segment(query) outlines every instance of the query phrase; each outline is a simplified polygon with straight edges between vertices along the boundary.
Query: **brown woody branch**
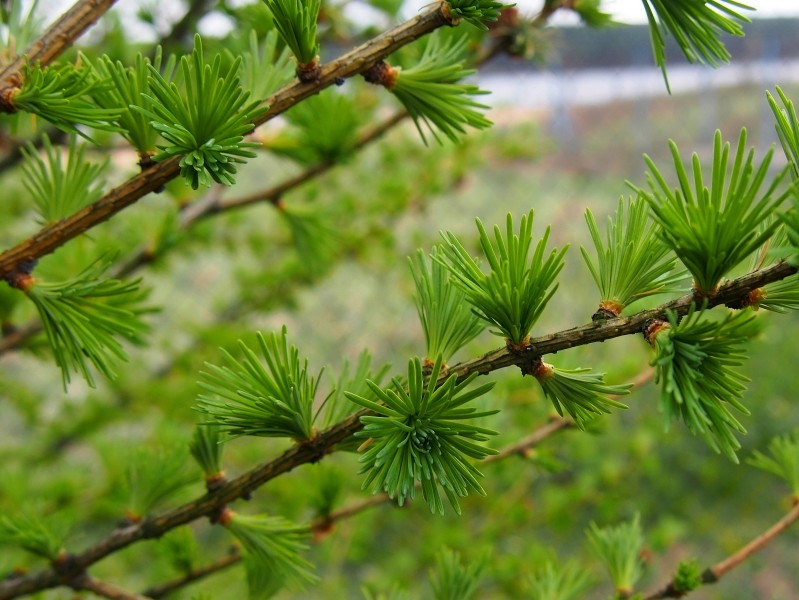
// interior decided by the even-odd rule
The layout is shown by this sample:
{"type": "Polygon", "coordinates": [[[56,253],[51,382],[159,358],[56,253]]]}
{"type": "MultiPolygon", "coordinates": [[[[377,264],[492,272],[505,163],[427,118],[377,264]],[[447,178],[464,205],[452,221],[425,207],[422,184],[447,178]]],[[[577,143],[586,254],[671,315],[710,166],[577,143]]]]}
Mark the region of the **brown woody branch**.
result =
{"type": "MultiPolygon", "coordinates": [[[[714,584],[727,573],[738,566],[754,554],[764,548],[799,519],[799,501],[795,501],[791,510],[767,530],[752,540],[736,552],[720,562],[704,571],[702,575],[702,585],[714,584]]],[[[661,589],[650,593],[645,596],[645,600],[658,600],[668,598],[676,598],[683,597],[687,592],[675,588],[674,582],[671,582],[661,589]]]]}
{"type": "Polygon", "coordinates": [[[97,595],[110,600],[148,600],[149,597],[127,592],[111,584],[88,575],[84,573],[71,581],[69,585],[74,591],[89,591],[97,595]]]}
{"type": "MultiPolygon", "coordinates": [[[[238,551],[233,551],[228,555],[205,566],[195,569],[184,575],[168,582],[148,588],[143,594],[151,598],[159,598],[179,588],[211,575],[241,561],[242,557],[238,551]]],[[[307,532],[314,534],[325,535],[336,522],[353,517],[367,510],[387,503],[391,501],[390,497],[385,492],[360,500],[326,515],[318,517],[308,525],[307,532]]],[[[522,454],[558,432],[568,429],[574,423],[568,419],[552,419],[521,440],[501,450],[497,455],[493,455],[484,460],[482,464],[495,462],[518,454],[522,454]]]]}
{"type": "MultiPolygon", "coordinates": [[[[152,166],[109,192],[102,198],[61,221],[46,226],[31,237],[0,254],[0,278],[5,278],[15,272],[21,264],[35,260],[52,252],[69,241],[108,219],[147,194],[157,190],[178,174],[180,157],[174,157],[152,166]]],[[[307,83],[297,81],[283,88],[264,102],[270,106],[269,111],[254,122],[255,127],[265,123],[306,98],[316,94],[340,80],[356,75],[384,57],[438,28],[452,23],[443,10],[444,4],[438,3],[425,9],[416,17],[380,35],[334,61],[321,67],[318,79],[307,83]]]]}
{"type": "MultiPolygon", "coordinates": [[[[165,513],[117,530],[94,546],[71,557],[70,563],[76,569],[82,570],[111,554],[140,540],[156,538],[177,527],[197,519],[212,515],[229,503],[252,492],[267,482],[304,464],[318,462],[338,444],[362,428],[360,420],[368,411],[360,411],[320,433],[315,439],[294,446],[275,459],[256,467],[236,478],[228,481],[214,491],[165,513]]],[[[482,357],[451,366],[448,373],[464,378],[474,373],[486,374],[505,367],[518,366],[524,373],[532,362],[545,355],[576,347],[643,332],[647,324],[653,319],[665,319],[669,310],[678,315],[686,315],[696,301],[690,294],[631,316],[592,323],[532,339],[526,347],[512,350],[503,347],[488,353],[482,357]]],[[[769,267],[750,273],[721,285],[715,297],[706,300],[708,307],[736,303],[752,290],[797,273],[797,269],[783,260],[769,267]]],[[[0,600],[10,598],[60,585],[65,575],[52,569],[42,571],[0,584],[0,600]]],[[[438,383],[443,383],[447,375],[443,375],[438,383]]]]}
{"type": "Polygon", "coordinates": [[[217,560],[202,567],[196,568],[191,570],[179,577],[158,585],[149,588],[142,593],[146,598],[159,599],[185,586],[190,584],[235,565],[242,560],[242,556],[237,547],[233,547],[227,555],[217,560]]]}
{"type": "Polygon", "coordinates": [[[46,66],[72,45],[81,34],[92,25],[114,4],[117,0],[79,0],[66,12],[22,55],[6,66],[0,75],[0,96],[9,88],[15,88],[20,85],[22,69],[26,63],[46,66]]]}

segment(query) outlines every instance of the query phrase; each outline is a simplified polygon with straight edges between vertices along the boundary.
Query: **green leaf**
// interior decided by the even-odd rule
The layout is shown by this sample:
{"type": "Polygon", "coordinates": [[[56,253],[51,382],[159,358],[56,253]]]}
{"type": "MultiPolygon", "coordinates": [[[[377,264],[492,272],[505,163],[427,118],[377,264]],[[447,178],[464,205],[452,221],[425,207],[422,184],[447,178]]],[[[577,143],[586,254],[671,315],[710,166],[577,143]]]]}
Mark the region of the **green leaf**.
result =
{"type": "Polygon", "coordinates": [[[770,456],[759,451],[755,451],[751,458],[747,459],[747,463],[776,476],[788,483],[794,498],[799,498],[799,431],[792,432],[794,433],[774,438],[769,444],[768,449],[770,456]]]}
{"type": "Polygon", "coordinates": [[[481,495],[486,495],[478,480],[481,474],[468,459],[481,459],[496,452],[480,444],[497,432],[463,422],[494,414],[499,411],[479,412],[475,409],[462,406],[487,392],[494,386],[491,382],[471,391],[466,391],[475,374],[458,383],[458,374],[454,374],[441,386],[436,389],[436,382],[441,372],[442,362],[439,357],[425,385],[421,361],[417,358],[409,362],[407,391],[396,378],[393,389],[382,390],[371,381],[369,386],[384,404],[379,404],[352,393],[345,394],[350,400],[379,414],[360,418],[365,428],[355,436],[372,440],[364,446],[361,473],[368,473],[362,489],[371,489],[373,494],[384,491],[401,506],[407,498],[415,498],[417,481],[431,511],[443,514],[444,507],[439,488],[443,490],[453,508],[460,514],[457,496],[466,497],[470,490],[481,495]]]}
{"type": "Polygon", "coordinates": [[[676,258],[671,250],[661,239],[659,226],[649,219],[648,204],[640,197],[625,202],[620,198],[615,215],[608,218],[604,243],[591,211],[586,209],[585,217],[596,252],[596,263],[581,245],[581,252],[600,293],[600,311],[610,316],[619,316],[623,308],[638,300],[652,295],[677,291],[674,286],[685,277],[685,271],[675,271],[676,258]]]}
{"type": "Polygon", "coordinates": [[[730,312],[721,320],[716,320],[701,311],[693,310],[678,323],[676,315],[669,313],[669,323],[661,325],[650,339],[656,353],[651,363],[656,368],[656,382],[661,385],[660,405],[667,428],[674,419],[682,420],[692,433],[702,435],[716,452],[721,451],[734,462],[738,462],[735,452],[741,447],[733,432],[746,433],[745,429],[733,415],[730,408],[749,415],[741,400],[747,378],[733,369],[741,365],[746,357],[742,346],[753,334],[752,322],[754,317],[750,312],[730,312]]]}
{"type": "Polygon", "coordinates": [[[794,264],[799,264],[799,195],[796,185],[799,180],[799,118],[793,103],[778,86],[776,90],[783,105],[781,108],[770,92],[765,92],[776,121],[776,129],[784,152],[789,164],[794,185],[792,197],[793,209],[781,216],[788,230],[788,236],[793,247],[793,255],[790,260],[794,264]]]}
{"type": "Polygon", "coordinates": [[[781,170],[769,186],[763,189],[773,154],[773,146],[758,166],[755,162],[753,148],[746,152],[746,130],[742,129],[732,165],[729,164],[730,143],[722,143],[721,133],[716,131],[711,181],[706,186],[698,154],[692,156],[692,177],[686,171],[676,145],[672,140],[670,146],[679,187],[672,188],[650,158],[644,156],[650,171],[647,175],[649,191],[631,186],[650,203],[655,221],[661,226],[663,238],[693,275],[695,292],[701,296],[713,296],[722,278],[763,244],[773,233],[778,223],[770,220],[778,206],[790,196],[791,189],[778,194],[778,189],[787,172],[786,168],[781,170]]]}
{"type": "Polygon", "coordinates": [[[265,365],[243,341],[238,342],[244,360],[238,360],[226,351],[222,351],[230,367],[221,367],[206,362],[207,372],[202,372],[200,384],[211,395],[200,395],[197,409],[206,414],[220,426],[220,430],[234,437],[249,435],[267,437],[289,437],[298,441],[304,441],[314,438],[312,407],[319,381],[307,374],[307,360],[301,362],[298,349],[288,344],[287,331],[284,326],[279,336],[272,332],[267,338],[258,332],[257,340],[265,365]]]}
{"type": "Polygon", "coordinates": [[[596,524],[592,522],[586,534],[591,545],[604,564],[617,591],[621,595],[630,595],[643,572],[643,564],[641,556],[643,541],[639,515],[636,515],[631,522],[612,527],[599,528],[596,524]]]}
{"type": "Polygon", "coordinates": [[[307,530],[280,517],[263,515],[247,516],[227,510],[227,517],[222,520],[223,524],[242,544],[253,561],[253,565],[277,577],[291,589],[297,591],[303,589],[306,585],[317,581],[316,576],[312,573],[313,565],[300,555],[308,548],[302,541],[308,537],[307,530]]]}
{"type": "Polygon", "coordinates": [[[252,121],[269,110],[258,101],[248,102],[249,94],[242,89],[237,73],[242,57],[238,57],[223,76],[222,72],[222,58],[218,54],[210,65],[204,62],[200,35],[196,35],[192,54],[181,58],[180,65],[186,93],[182,95],[176,84],[168,82],[153,65],[149,65],[151,94],[142,94],[142,98],[151,104],[150,108],[135,106],[130,107],[150,119],[153,126],[169,145],[158,145],[159,152],[152,159],[158,161],[181,155],[181,174],[195,190],[201,185],[210,186],[212,181],[228,185],[235,183],[236,165],[257,156],[247,148],[259,147],[257,143],[244,141],[244,136],[253,129],[252,121]]]}
{"type": "Polygon", "coordinates": [[[425,338],[426,358],[440,356],[446,362],[462,347],[482,332],[485,326],[476,316],[469,306],[462,290],[450,281],[449,270],[433,257],[442,251],[437,247],[431,252],[430,269],[423,250],[418,250],[414,257],[409,257],[409,262],[416,289],[415,302],[425,338]]]}
{"type": "Polygon", "coordinates": [[[487,94],[476,85],[457,83],[475,71],[464,68],[461,58],[466,48],[467,37],[443,40],[441,36],[431,36],[417,64],[411,68],[399,70],[388,67],[394,79],[385,85],[401,102],[413,120],[424,142],[427,143],[422,127],[423,123],[440,143],[437,132],[442,133],[454,142],[465,132],[465,126],[484,130],[492,124],[481,112],[489,107],[474,101],[470,96],[487,94]]]}
{"type": "Polygon", "coordinates": [[[666,73],[666,48],[665,37],[671,34],[688,61],[692,63],[697,62],[717,66],[719,62],[729,62],[730,54],[719,38],[722,33],[742,37],[744,33],[739,22],[750,22],[747,18],[734,9],[754,10],[751,6],[732,0],[642,0],[648,18],[652,47],[656,63],[661,69],[668,89],[668,81],[666,73]]]}
{"type": "Polygon", "coordinates": [[[25,161],[23,165],[23,182],[33,198],[43,224],[55,222],[74,213],[100,198],[103,192],[103,182],[100,178],[110,165],[108,157],[102,163],[92,164],[85,158],[86,144],[78,145],[75,136],[70,136],[69,148],[64,162],[61,149],[53,146],[46,133],[42,138],[43,142],[44,158],[40,157],[33,144],[29,143],[22,151],[25,161]]]}
{"type": "Polygon", "coordinates": [[[604,382],[604,373],[588,374],[592,369],[584,368],[571,370],[559,369],[542,361],[533,374],[541,386],[545,395],[552,403],[560,416],[564,416],[564,409],[581,429],[585,429],[586,425],[598,416],[611,413],[611,408],[627,409],[625,405],[607,396],[627,395],[632,384],[609,385],[604,382]]]}
{"type": "Polygon", "coordinates": [[[70,372],[80,372],[91,387],[96,386],[88,362],[109,379],[117,378],[112,364],[117,360],[128,360],[119,338],[123,338],[132,343],[143,343],[143,334],[148,328],[140,318],[145,309],[141,306],[142,296],[139,290],[139,280],[124,282],[113,279],[100,279],[109,265],[98,259],[72,279],[59,283],[47,283],[34,279],[32,284],[25,292],[34,304],[39,314],[56,362],[62,372],[64,387],[70,382],[70,372]]]}
{"type": "Polygon", "coordinates": [[[522,217],[518,235],[513,232],[513,219],[509,212],[507,217],[505,235],[495,226],[493,244],[480,219],[476,220],[482,249],[492,271],[487,275],[483,272],[455,235],[451,233],[442,233],[445,243],[440,254],[436,254],[433,259],[442,263],[451,271],[453,281],[462,289],[478,316],[497,328],[494,334],[504,336],[512,345],[521,346],[557,289],[556,278],[563,266],[563,260],[567,247],[559,251],[555,248],[545,257],[546,247],[550,231],[549,227],[538,242],[531,257],[533,214],[532,210],[522,217]]]}

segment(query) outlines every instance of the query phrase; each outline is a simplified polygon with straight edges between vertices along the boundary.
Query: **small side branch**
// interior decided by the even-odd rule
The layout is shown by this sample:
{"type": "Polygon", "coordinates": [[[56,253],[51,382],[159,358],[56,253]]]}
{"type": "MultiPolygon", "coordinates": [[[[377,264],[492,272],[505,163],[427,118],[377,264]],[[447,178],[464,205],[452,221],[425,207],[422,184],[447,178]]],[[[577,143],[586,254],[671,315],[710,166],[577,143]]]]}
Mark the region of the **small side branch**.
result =
{"type": "MultiPolygon", "coordinates": [[[[737,567],[746,560],[769,544],[799,519],[799,501],[797,501],[791,510],[767,530],[752,540],[736,552],[715,565],[706,569],[702,575],[702,584],[706,585],[715,583],[730,571],[737,567]]],[[[648,594],[643,599],[648,600],[658,600],[668,598],[677,598],[685,596],[686,592],[675,589],[674,583],[671,582],[664,587],[648,594]]]]}
{"type": "Polygon", "coordinates": [[[76,591],[89,591],[98,596],[112,600],[148,600],[149,597],[127,592],[111,584],[93,577],[87,574],[85,574],[76,578],[70,583],[70,587],[76,591]]]}
{"type": "MultiPolygon", "coordinates": [[[[15,271],[20,264],[43,257],[134,203],[147,194],[160,188],[179,174],[180,157],[175,157],[154,165],[111,191],[94,203],[58,222],[44,227],[31,237],[0,254],[0,278],[4,278],[15,271]]],[[[442,10],[443,4],[435,3],[412,19],[380,35],[321,68],[319,78],[312,83],[294,82],[264,101],[271,109],[253,123],[257,126],[269,121],[306,98],[315,94],[343,79],[358,74],[382,58],[436,29],[451,23],[442,10]]]]}
{"type": "Polygon", "coordinates": [[[37,63],[45,67],[67,49],[114,4],[117,0],[79,0],[65,13],[22,55],[18,57],[5,68],[0,75],[0,90],[11,87],[17,87],[20,82],[20,76],[26,60],[32,65],[37,63]]]}
{"type": "Polygon", "coordinates": [[[229,554],[217,560],[202,567],[196,568],[173,580],[149,588],[142,593],[146,598],[159,599],[183,587],[215,573],[220,572],[236,564],[241,561],[242,557],[240,552],[237,548],[233,548],[229,554]]]}

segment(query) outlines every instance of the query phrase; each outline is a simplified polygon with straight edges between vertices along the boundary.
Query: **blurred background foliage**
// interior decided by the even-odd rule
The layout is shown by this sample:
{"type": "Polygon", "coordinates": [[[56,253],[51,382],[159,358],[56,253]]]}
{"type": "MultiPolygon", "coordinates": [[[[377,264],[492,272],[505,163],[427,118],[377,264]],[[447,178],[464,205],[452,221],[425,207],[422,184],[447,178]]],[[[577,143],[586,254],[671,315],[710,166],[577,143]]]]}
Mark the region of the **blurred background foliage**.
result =
{"type": "MultiPolygon", "coordinates": [[[[232,349],[239,338],[253,343],[255,331],[278,331],[284,323],[314,372],[325,365],[319,399],[328,392],[344,358],[355,365],[362,350],[369,349],[376,365],[391,362],[391,375],[402,373],[408,357],[424,353],[424,341],[412,300],[413,282],[405,257],[439,242],[441,229],[475,241],[473,217],[491,225],[536,209],[536,235],[552,224],[552,246],[571,244],[557,293],[535,329],[540,335],[589,321],[598,297],[577,248],[590,242],[582,214],[589,207],[600,224],[629,190],[623,180],[643,184],[643,150],[659,162],[668,157],[667,138],[709,156],[714,128],[731,138],[744,125],[754,140],[774,140],[773,124],[761,118],[765,103],[762,87],[742,84],[720,90],[696,92],[567,109],[567,133],[549,111],[501,107],[488,114],[497,124],[487,131],[471,133],[458,145],[423,145],[411,123],[405,123],[365,149],[334,156],[345,164],[282,196],[277,204],[263,203],[200,221],[188,233],[177,228],[177,210],[210,193],[234,199],[279,183],[329,149],[302,152],[302,135],[292,139],[292,126],[308,118],[305,105],[257,136],[280,143],[241,168],[234,189],[198,193],[179,180],[42,261],[36,272],[61,277],[77,271],[100,248],[111,248],[123,260],[145,247],[155,251],[176,247],[143,272],[153,313],[148,347],[133,349],[117,381],[103,381],[95,391],[75,380],[66,395],[40,336],[0,359],[0,512],[37,514],[66,536],[67,548],[82,548],[102,538],[141,501],[141,492],[120,481],[121,466],[186,452],[195,422],[198,374],[205,362],[220,363],[220,347],[232,349]]],[[[734,466],[678,425],[665,433],[651,382],[626,399],[631,409],[604,418],[592,432],[564,431],[524,455],[481,467],[488,496],[463,499],[463,515],[432,516],[423,501],[399,509],[387,503],[335,524],[332,531],[316,535],[308,555],[323,583],[299,594],[281,590],[277,598],[356,598],[366,589],[388,593],[395,585],[413,597],[430,597],[429,570],[443,546],[456,549],[466,563],[484,560],[477,598],[521,598],[530,593],[531,579],[549,561],[578,557],[601,582],[601,568],[588,549],[584,533],[590,523],[613,524],[640,514],[647,566],[641,589],[664,582],[680,560],[698,556],[700,564],[719,560],[771,524],[791,500],[779,481],[747,465],[734,466]]],[[[753,414],[745,419],[742,458],[796,424],[798,383],[793,374],[797,314],[765,315],[744,371],[752,380],[746,397],[753,414]]],[[[303,524],[316,517],[314,506],[342,507],[363,498],[356,455],[339,453],[274,480],[236,508],[247,513],[269,512],[303,524]]],[[[92,573],[135,591],[177,576],[185,565],[201,566],[226,555],[232,540],[221,531],[202,522],[191,525],[196,543],[179,530],[158,541],[143,542],[97,564],[92,573]]],[[[796,598],[799,592],[795,553],[799,532],[793,530],[716,585],[696,594],[703,598],[796,598]]],[[[486,424],[500,432],[495,448],[511,444],[545,423],[553,412],[535,384],[514,371],[489,375],[498,384],[479,407],[503,409],[486,424]]],[[[609,382],[628,381],[648,369],[649,349],[637,336],[570,351],[556,358],[559,367],[589,366],[608,373],[609,382]]],[[[36,222],[18,173],[6,168],[0,175],[4,195],[0,243],[3,248],[33,232],[36,222]]],[[[285,440],[239,439],[225,445],[224,471],[235,475],[287,449],[285,440]]],[[[246,596],[243,568],[238,565],[174,594],[174,598],[246,596]]],[[[367,84],[351,80],[344,87],[355,111],[342,108],[354,128],[391,114],[384,94],[378,103],[367,84]]],[[[90,35],[91,47],[130,61],[133,49],[112,16],[90,35]]],[[[112,156],[111,184],[130,176],[134,160],[109,134],[98,134],[108,148],[86,153],[112,156]]],[[[175,478],[188,482],[154,509],[170,507],[204,493],[201,473],[193,464],[175,478]]],[[[0,549],[0,572],[45,566],[10,547],[0,549]]],[[[346,40],[354,33],[331,5],[322,29],[329,38],[346,40]]],[[[259,4],[237,8],[223,4],[223,12],[245,14],[249,23],[266,31],[269,24],[259,4]]],[[[486,331],[451,361],[477,356],[499,345],[486,331]]],[[[33,310],[21,304],[2,316],[6,329],[28,322],[33,310]]],[[[604,598],[613,592],[602,583],[583,597],[604,598]]],[[[71,592],[51,591],[42,598],[73,597],[71,592]]],[[[397,11],[396,3],[374,1],[382,10],[397,11]]],[[[787,96],[797,98],[799,88],[785,83],[787,96]]],[[[219,40],[219,47],[247,43],[219,40]]]]}

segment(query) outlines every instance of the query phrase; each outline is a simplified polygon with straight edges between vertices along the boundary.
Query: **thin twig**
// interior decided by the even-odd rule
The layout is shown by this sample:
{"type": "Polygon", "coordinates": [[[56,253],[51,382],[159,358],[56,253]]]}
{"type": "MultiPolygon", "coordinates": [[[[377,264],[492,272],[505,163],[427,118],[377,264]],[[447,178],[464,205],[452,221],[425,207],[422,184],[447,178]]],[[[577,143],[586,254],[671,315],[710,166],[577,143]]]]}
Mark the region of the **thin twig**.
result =
{"type": "MultiPolygon", "coordinates": [[[[240,553],[235,552],[203,567],[195,569],[180,577],[165,583],[149,588],[143,594],[151,598],[159,598],[167,593],[211,575],[240,561],[242,557],[240,553]]],[[[312,534],[329,531],[336,522],[353,517],[367,510],[390,502],[391,498],[385,493],[380,493],[350,504],[327,515],[316,518],[307,526],[307,532],[312,534]]],[[[519,452],[521,448],[529,449],[556,433],[565,429],[573,423],[566,419],[559,419],[557,427],[553,427],[553,422],[549,422],[537,429],[522,440],[503,449],[496,455],[484,460],[481,464],[492,463],[514,455],[519,452]]]]}
{"type": "Polygon", "coordinates": [[[193,569],[179,577],[161,584],[149,588],[141,593],[148,598],[157,599],[161,598],[183,587],[206,577],[212,574],[220,572],[236,564],[241,561],[242,556],[237,547],[233,547],[231,551],[225,556],[217,560],[202,567],[193,569]]]}
{"type": "Polygon", "coordinates": [[[147,596],[140,595],[127,592],[111,584],[88,575],[89,574],[83,574],[70,581],[70,587],[76,591],[89,591],[97,595],[110,600],[148,600],[147,596]]]}
{"type": "Polygon", "coordinates": [[[37,63],[43,67],[47,65],[72,45],[81,34],[92,25],[114,4],[117,0],[79,0],[52,25],[41,37],[36,40],[26,52],[7,65],[0,75],[0,91],[9,88],[18,87],[21,82],[21,73],[26,62],[32,65],[37,63]]]}
{"type": "MultiPolygon", "coordinates": [[[[60,221],[47,225],[32,236],[0,254],[0,278],[5,278],[16,271],[21,264],[29,263],[50,253],[76,237],[110,218],[147,194],[159,189],[178,175],[181,157],[174,157],[153,165],[106,194],[102,198],[60,221]]],[[[379,60],[438,28],[452,23],[451,18],[444,13],[444,3],[435,3],[410,20],[374,38],[336,60],[323,66],[316,81],[307,83],[295,81],[265,100],[271,109],[253,123],[258,126],[276,117],[301,101],[346,78],[359,74],[379,60]]]]}
{"type": "MultiPolygon", "coordinates": [[[[791,510],[767,530],[756,537],[736,552],[715,565],[705,570],[702,575],[702,581],[703,585],[716,583],[723,576],[769,544],[799,519],[799,502],[795,502],[791,510]]],[[[677,598],[682,597],[688,593],[676,589],[673,581],[661,589],[650,593],[645,596],[645,600],[657,600],[667,598],[677,598]]]]}
{"type": "MultiPolygon", "coordinates": [[[[197,519],[215,514],[220,508],[252,492],[267,482],[304,464],[320,461],[338,444],[362,428],[360,420],[368,411],[359,411],[324,431],[311,441],[293,446],[278,457],[230,480],[214,491],[165,513],[116,530],[106,538],[84,551],[71,557],[70,563],[77,570],[84,569],[123,548],[144,539],[156,538],[173,529],[197,519]]],[[[640,333],[653,318],[665,319],[668,311],[678,315],[686,315],[695,302],[691,294],[630,316],[592,323],[532,339],[527,347],[511,351],[504,346],[481,357],[452,366],[447,374],[457,373],[461,379],[474,373],[487,374],[496,370],[512,366],[528,368],[530,363],[542,356],[575,347],[640,333]]],[[[721,286],[716,296],[707,300],[707,308],[738,301],[752,290],[794,274],[798,270],[783,260],[770,267],[744,275],[721,286]]],[[[0,600],[12,598],[58,585],[64,576],[50,568],[12,580],[0,583],[0,600]]],[[[446,377],[442,377],[438,384],[443,384],[446,377]]]]}

